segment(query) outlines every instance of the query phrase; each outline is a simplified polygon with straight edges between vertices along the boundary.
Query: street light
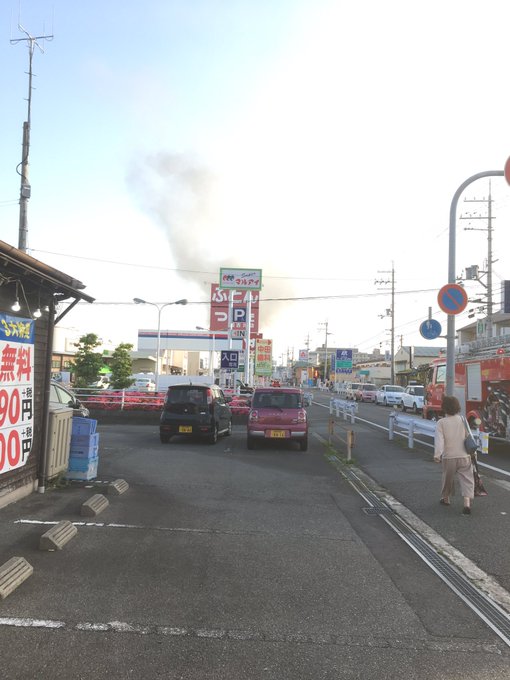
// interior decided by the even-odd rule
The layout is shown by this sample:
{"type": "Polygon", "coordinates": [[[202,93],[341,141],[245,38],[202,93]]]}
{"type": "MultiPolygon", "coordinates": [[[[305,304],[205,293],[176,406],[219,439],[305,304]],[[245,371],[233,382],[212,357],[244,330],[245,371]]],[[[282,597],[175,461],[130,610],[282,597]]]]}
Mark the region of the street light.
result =
{"type": "Polygon", "coordinates": [[[215,343],[216,331],[200,326],[196,326],[196,330],[200,330],[205,331],[212,333],[212,354],[209,367],[209,373],[214,379],[214,373],[215,351],[215,343]]]}
{"type": "Polygon", "coordinates": [[[161,304],[150,302],[140,298],[133,298],[133,302],[136,304],[147,304],[153,306],[155,306],[158,310],[157,344],[155,379],[155,391],[158,392],[159,384],[159,361],[160,349],[161,327],[161,312],[165,307],[176,304],[183,305],[187,304],[187,299],[182,299],[172,302],[161,304]]]}

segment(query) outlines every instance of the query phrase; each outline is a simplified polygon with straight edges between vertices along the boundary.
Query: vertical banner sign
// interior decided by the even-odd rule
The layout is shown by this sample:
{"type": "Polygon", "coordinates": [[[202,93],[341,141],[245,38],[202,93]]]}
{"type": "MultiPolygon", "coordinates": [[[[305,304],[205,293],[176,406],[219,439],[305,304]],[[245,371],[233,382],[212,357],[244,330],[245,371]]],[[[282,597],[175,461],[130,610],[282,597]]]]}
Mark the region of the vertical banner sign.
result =
{"type": "Polygon", "coordinates": [[[255,358],[255,374],[261,376],[271,376],[272,372],[272,340],[262,339],[256,339],[255,358]]]}
{"type": "Polygon", "coordinates": [[[34,320],[0,314],[0,475],[25,465],[32,447],[34,398],[33,394],[34,350],[34,320]]]}
{"type": "Polygon", "coordinates": [[[353,354],[352,349],[336,349],[335,364],[335,373],[342,374],[340,373],[345,373],[349,374],[352,373],[353,359],[353,354]]]}

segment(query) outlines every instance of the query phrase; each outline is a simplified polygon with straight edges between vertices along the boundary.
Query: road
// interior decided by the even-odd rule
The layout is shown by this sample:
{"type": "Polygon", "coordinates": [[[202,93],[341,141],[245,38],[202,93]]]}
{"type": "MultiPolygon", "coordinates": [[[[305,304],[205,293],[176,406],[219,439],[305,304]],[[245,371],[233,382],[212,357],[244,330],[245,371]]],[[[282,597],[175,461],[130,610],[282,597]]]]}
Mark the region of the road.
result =
{"type": "Polygon", "coordinates": [[[67,519],[78,522],[81,503],[102,488],[68,487],[33,496],[3,509],[2,555],[10,549],[28,557],[35,574],[1,604],[0,638],[3,676],[10,679],[159,678],[201,680],[273,679],[284,680],[356,678],[371,679],[508,679],[510,655],[497,636],[459,600],[379,518],[363,513],[364,502],[325,457],[321,436],[327,432],[328,410],[314,404],[310,409],[313,434],[306,454],[294,446],[267,446],[248,452],[242,424],[215,446],[175,438],[170,444],[160,445],[156,425],[100,426],[100,482],[123,478],[131,485],[124,495],[109,498],[109,507],[97,518],[79,527],[78,535],[58,553],[37,552],[37,541],[45,526],[37,523],[67,519]]]}

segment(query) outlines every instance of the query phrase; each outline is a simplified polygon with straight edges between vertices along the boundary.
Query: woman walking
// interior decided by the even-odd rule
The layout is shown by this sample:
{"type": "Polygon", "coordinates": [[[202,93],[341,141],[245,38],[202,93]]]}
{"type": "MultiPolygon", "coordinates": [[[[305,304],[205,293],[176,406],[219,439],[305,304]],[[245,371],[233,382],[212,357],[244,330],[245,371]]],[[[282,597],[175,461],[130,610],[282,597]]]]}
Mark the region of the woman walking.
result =
{"type": "Polygon", "coordinates": [[[455,478],[457,478],[464,503],[463,514],[471,515],[471,501],[474,496],[474,482],[471,459],[464,449],[464,441],[467,436],[463,419],[460,414],[460,405],[458,399],[452,396],[443,396],[442,407],[445,417],[439,420],[436,427],[434,461],[438,463],[442,461],[442,489],[440,503],[444,505],[450,505],[450,497],[454,495],[455,478]]]}

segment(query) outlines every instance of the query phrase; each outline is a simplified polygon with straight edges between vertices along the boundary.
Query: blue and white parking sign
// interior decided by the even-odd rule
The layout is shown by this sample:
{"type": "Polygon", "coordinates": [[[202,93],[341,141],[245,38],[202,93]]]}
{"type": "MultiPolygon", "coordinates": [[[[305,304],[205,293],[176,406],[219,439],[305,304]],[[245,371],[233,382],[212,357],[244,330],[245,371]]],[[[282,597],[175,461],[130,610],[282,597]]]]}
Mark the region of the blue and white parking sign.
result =
{"type": "Polygon", "coordinates": [[[221,352],[221,368],[224,369],[230,368],[237,369],[239,365],[239,350],[226,350],[221,352]]]}

